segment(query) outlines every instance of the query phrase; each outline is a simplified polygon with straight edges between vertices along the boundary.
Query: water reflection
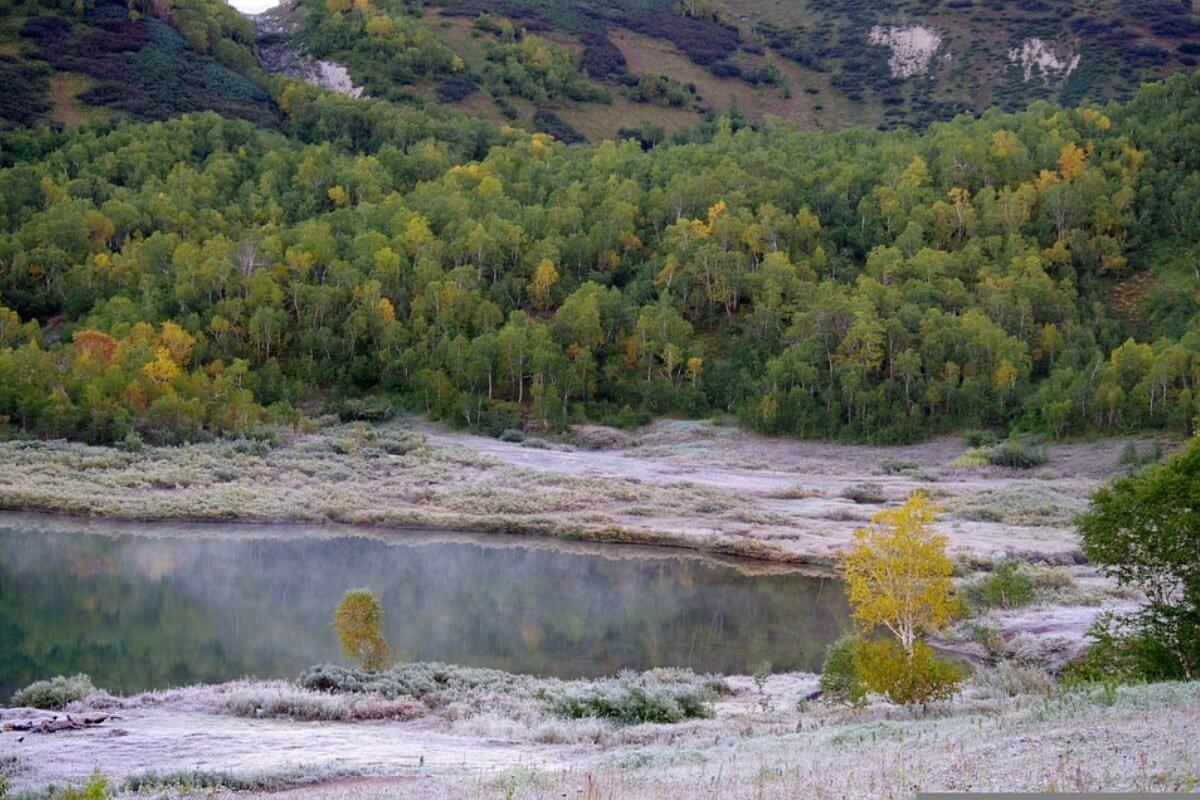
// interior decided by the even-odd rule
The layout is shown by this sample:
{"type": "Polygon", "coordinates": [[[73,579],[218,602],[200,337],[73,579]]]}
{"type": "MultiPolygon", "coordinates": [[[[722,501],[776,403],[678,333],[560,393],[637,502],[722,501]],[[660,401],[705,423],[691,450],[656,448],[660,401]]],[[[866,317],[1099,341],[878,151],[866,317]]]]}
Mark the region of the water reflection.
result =
{"type": "Polygon", "coordinates": [[[35,678],[84,671],[99,685],[121,692],[249,675],[288,676],[313,663],[338,659],[329,613],[347,587],[368,586],[383,598],[390,641],[398,659],[437,660],[559,676],[610,674],[622,668],[679,665],[706,671],[748,671],[768,660],[777,668],[818,669],[825,647],[847,623],[846,607],[837,581],[798,574],[748,575],[729,565],[691,557],[620,557],[537,547],[494,547],[413,535],[394,540],[350,536],[333,538],[158,537],[139,535],[103,535],[0,527],[0,699],[35,678]]]}

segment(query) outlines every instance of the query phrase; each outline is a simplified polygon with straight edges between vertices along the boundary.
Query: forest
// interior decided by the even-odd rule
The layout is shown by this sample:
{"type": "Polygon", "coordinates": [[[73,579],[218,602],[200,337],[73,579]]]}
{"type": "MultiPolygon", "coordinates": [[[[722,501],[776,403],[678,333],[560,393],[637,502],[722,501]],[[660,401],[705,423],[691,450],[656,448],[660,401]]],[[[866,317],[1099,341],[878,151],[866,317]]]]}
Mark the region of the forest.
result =
{"type": "MultiPolygon", "coordinates": [[[[113,443],[198,441],[215,436],[256,436],[328,409],[371,417],[401,407],[493,434],[525,426],[554,432],[583,419],[627,426],[656,415],[731,415],[764,433],[906,442],[963,426],[1026,430],[1053,435],[1148,430],[1190,433],[1200,408],[1197,243],[1200,196],[1200,75],[1185,72],[1143,87],[1130,101],[1066,108],[1040,101],[1021,111],[963,115],[921,130],[800,132],[786,123],[714,116],[656,146],[633,140],[574,145],[437,108],[339,96],[242,65],[232,111],[191,94],[190,114],[151,106],[123,109],[156,122],[115,117],[75,127],[11,127],[0,140],[0,415],[8,432],[113,443]]],[[[514,92],[591,92],[560,66],[561,51],[532,35],[504,44],[502,31],[491,79],[508,82],[526,59],[545,66],[542,83],[512,83],[514,92]]],[[[197,13],[205,23],[182,35],[232,70],[246,50],[215,16],[197,13]]],[[[32,23],[37,43],[78,34],[89,43],[108,41],[53,18],[32,23]]],[[[149,20],[132,29],[106,23],[104,36],[161,37],[149,20]]]]}

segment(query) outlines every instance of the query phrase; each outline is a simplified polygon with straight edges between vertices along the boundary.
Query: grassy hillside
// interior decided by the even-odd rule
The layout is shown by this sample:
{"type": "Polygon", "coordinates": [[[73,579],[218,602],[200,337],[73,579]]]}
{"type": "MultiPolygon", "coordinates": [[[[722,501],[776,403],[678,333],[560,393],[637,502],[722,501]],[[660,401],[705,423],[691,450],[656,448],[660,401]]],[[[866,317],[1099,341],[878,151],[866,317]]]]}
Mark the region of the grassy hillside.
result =
{"type": "Polygon", "coordinates": [[[99,0],[78,6],[35,0],[13,0],[0,6],[0,124],[12,127],[47,123],[73,125],[120,116],[158,120],[189,111],[210,110],[267,125],[279,123],[278,111],[267,89],[267,79],[252,52],[253,32],[247,20],[222,2],[191,2],[140,9],[115,0],[99,0]]]}
{"type": "MultiPolygon", "coordinates": [[[[350,80],[369,95],[428,110],[450,108],[500,124],[516,124],[569,142],[633,136],[648,146],[718,113],[755,120],[778,115],[805,129],[917,125],[996,105],[1013,111],[1038,98],[1066,104],[1127,97],[1138,84],[1196,64],[1200,18],[1183,2],[1108,0],[1081,8],[1064,0],[1025,0],[1014,4],[965,0],[861,0],[857,2],[750,0],[503,0],[294,0],[280,13],[288,23],[265,38],[345,66],[350,80]]],[[[124,3],[106,0],[78,5],[41,0],[7,0],[0,7],[0,119],[10,126],[40,122],[73,125],[106,119],[115,112],[149,119],[204,108],[270,125],[279,120],[269,80],[254,57],[256,34],[250,21],[219,0],[124,3]]]]}
{"type": "Polygon", "coordinates": [[[861,0],[857,2],[754,0],[530,0],[415,2],[393,0],[296,0],[295,16],[302,21],[297,39],[319,56],[347,64],[354,79],[371,94],[418,103],[447,103],[567,139],[612,137],[637,130],[648,140],[692,123],[711,112],[784,117],[804,127],[923,125],[968,110],[979,112],[994,104],[1014,111],[1037,98],[1067,103],[1128,97],[1138,84],[1196,64],[1200,18],[1187,4],[1168,0],[1108,0],[1082,7],[1064,0],[1024,0],[1015,3],[966,0],[861,0]]]}

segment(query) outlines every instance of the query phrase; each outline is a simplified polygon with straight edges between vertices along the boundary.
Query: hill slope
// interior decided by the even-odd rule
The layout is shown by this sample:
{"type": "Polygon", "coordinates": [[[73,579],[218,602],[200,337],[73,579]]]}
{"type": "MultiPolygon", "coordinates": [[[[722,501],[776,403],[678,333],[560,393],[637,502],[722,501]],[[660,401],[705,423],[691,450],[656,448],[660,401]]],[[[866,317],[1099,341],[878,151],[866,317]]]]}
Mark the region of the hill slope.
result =
{"type": "Polygon", "coordinates": [[[1200,349],[1195,274],[1199,104],[1194,73],[1146,87],[1128,104],[1068,111],[1047,105],[931,126],[927,131],[800,133],[783,124],[737,130],[728,120],[694,132],[695,142],[642,149],[633,144],[569,147],[512,130],[487,132],[378,101],[345,98],[290,83],[279,98],[289,136],[211,115],[64,135],[0,175],[0,297],[0,412],[13,428],[115,442],[135,431],[163,442],[254,432],[263,421],[296,421],[295,409],[327,402],[346,418],[384,415],[386,409],[346,397],[378,389],[423,412],[497,433],[525,424],[555,430],[583,417],[628,424],[655,414],[732,412],[766,432],[896,440],[964,426],[1020,426],[1055,433],[1152,428],[1189,431],[1196,415],[1200,349]]]}
{"type": "Polygon", "coordinates": [[[0,125],[25,126],[41,123],[76,124],[109,118],[115,113],[146,119],[162,119],[188,111],[211,110],[269,125],[279,122],[278,110],[266,88],[268,80],[252,52],[253,32],[247,20],[222,2],[196,2],[150,7],[139,11],[118,0],[96,0],[78,9],[30,0],[20,0],[4,9],[0,34],[0,125]]]}
{"type": "Polygon", "coordinates": [[[419,103],[446,103],[569,139],[612,137],[634,131],[649,141],[713,112],[782,116],[810,128],[831,128],[859,122],[872,125],[923,124],[967,110],[979,112],[994,104],[1014,110],[1038,98],[1066,103],[1127,97],[1138,84],[1196,64],[1200,18],[1187,4],[1170,0],[1108,0],[1082,7],[1064,0],[983,1],[963,0],[887,0],[779,2],[768,0],[515,0],[406,3],[399,0],[290,0],[272,15],[290,19],[293,41],[319,57],[347,65],[351,81],[371,95],[419,103]]]}

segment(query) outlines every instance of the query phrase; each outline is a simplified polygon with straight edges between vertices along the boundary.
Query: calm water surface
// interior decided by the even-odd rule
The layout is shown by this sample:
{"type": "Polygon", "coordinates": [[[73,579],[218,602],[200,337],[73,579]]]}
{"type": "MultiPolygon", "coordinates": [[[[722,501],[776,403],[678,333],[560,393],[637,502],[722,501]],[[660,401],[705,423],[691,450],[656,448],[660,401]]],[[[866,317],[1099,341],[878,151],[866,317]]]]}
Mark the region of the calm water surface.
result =
{"type": "Polygon", "coordinates": [[[215,535],[193,530],[186,535],[145,535],[155,529],[139,526],[137,535],[38,530],[0,522],[0,701],[32,680],[56,674],[89,673],[98,686],[121,692],[251,676],[291,676],[313,663],[340,660],[329,622],[332,610],[347,588],[368,586],[382,598],[388,637],[399,660],[434,660],[567,677],[671,665],[720,672],[751,671],[767,660],[777,669],[819,669],[825,646],[847,625],[847,610],[838,581],[796,573],[755,575],[734,566],[697,557],[621,549],[566,549],[532,545],[487,546],[469,539],[404,534],[395,538],[215,535]]]}

